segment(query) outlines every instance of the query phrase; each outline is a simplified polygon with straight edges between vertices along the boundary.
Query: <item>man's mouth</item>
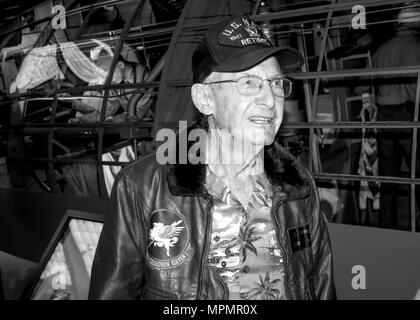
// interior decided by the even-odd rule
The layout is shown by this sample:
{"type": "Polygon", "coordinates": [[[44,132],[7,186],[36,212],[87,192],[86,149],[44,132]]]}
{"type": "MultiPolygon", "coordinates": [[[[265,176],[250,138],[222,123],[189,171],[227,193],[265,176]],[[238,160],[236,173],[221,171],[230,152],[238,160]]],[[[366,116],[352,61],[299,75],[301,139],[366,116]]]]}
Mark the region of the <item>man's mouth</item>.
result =
{"type": "Polygon", "coordinates": [[[267,124],[271,123],[273,119],[269,117],[253,116],[252,116],[247,119],[256,124],[267,124]]]}

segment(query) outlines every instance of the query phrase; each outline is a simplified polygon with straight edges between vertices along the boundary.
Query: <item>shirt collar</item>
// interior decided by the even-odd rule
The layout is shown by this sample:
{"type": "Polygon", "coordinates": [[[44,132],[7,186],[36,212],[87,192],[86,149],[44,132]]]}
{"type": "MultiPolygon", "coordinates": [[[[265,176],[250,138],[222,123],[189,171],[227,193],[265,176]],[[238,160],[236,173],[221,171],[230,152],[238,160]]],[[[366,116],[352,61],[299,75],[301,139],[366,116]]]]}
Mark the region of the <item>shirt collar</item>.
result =
{"type": "Polygon", "coordinates": [[[239,200],[244,198],[239,193],[229,189],[225,182],[214,173],[209,166],[207,166],[206,173],[206,188],[209,193],[213,196],[224,201],[229,193],[231,193],[237,201],[241,204],[244,209],[246,209],[254,193],[259,193],[266,199],[272,197],[272,187],[264,173],[256,176],[252,188],[252,192],[246,200],[241,201],[239,200]]]}

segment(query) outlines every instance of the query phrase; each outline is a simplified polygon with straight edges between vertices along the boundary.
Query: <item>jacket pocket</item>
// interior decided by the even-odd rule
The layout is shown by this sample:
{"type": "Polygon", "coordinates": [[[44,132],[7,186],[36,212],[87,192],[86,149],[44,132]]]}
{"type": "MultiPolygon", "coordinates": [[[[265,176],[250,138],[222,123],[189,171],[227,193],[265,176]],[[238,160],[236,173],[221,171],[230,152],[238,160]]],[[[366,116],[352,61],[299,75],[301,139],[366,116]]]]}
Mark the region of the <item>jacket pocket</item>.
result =
{"type": "Polygon", "coordinates": [[[143,291],[142,300],[178,300],[178,296],[174,293],[169,293],[159,289],[151,287],[145,287],[143,291]]]}

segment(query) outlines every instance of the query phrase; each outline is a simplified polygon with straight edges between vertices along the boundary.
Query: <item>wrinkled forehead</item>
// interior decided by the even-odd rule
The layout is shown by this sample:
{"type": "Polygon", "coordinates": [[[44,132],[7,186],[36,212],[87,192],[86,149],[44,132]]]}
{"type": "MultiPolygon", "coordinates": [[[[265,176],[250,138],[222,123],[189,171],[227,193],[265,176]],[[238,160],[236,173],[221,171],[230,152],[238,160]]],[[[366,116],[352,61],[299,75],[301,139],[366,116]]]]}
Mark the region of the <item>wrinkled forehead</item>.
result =
{"type": "Polygon", "coordinates": [[[238,72],[212,72],[206,80],[207,81],[219,81],[227,79],[237,79],[243,76],[249,75],[253,75],[258,76],[264,79],[270,79],[276,77],[280,77],[284,75],[276,58],[274,57],[270,57],[250,69],[238,72]]]}

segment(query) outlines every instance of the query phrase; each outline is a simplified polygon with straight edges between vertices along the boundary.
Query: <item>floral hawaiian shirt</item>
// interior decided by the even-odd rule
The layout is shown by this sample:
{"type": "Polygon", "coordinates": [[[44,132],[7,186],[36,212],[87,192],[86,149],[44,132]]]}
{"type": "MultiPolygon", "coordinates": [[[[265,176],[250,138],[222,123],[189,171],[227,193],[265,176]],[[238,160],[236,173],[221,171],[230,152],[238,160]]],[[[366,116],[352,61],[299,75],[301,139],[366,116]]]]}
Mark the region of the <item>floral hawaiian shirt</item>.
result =
{"type": "Polygon", "coordinates": [[[284,277],[283,260],[276,240],[275,229],[271,218],[272,194],[271,188],[266,178],[262,176],[258,178],[251,199],[245,209],[222,181],[209,171],[210,176],[208,187],[209,192],[214,196],[214,207],[210,249],[207,261],[208,265],[220,275],[226,281],[229,291],[229,300],[276,300],[285,299],[284,286],[284,277]]]}

